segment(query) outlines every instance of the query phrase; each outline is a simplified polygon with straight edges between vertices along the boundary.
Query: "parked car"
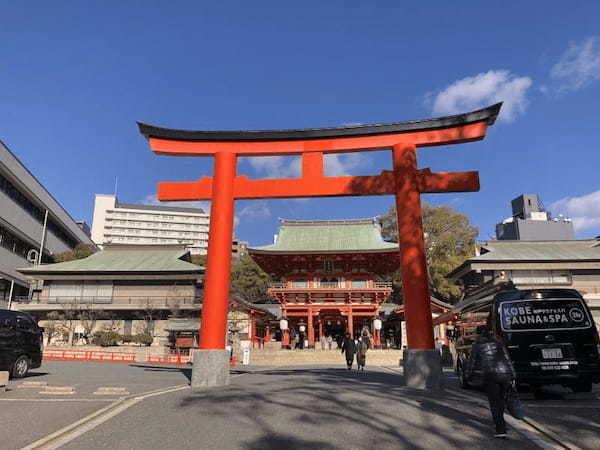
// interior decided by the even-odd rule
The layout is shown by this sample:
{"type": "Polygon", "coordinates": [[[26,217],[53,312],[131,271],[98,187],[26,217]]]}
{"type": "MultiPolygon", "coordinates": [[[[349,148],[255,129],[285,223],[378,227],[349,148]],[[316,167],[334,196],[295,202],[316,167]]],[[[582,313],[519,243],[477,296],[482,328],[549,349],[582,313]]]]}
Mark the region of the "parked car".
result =
{"type": "Polygon", "coordinates": [[[43,329],[39,327],[34,319],[28,314],[24,312],[0,309],[0,371],[9,371],[10,376],[16,378],[21,378],[27,375],[30,369],[40,367],[42,360],[43,336],[43,329]]]}
{"type": "Polygon", "coordinates": [[[484,324],[491,326],[491,332],[506,345],[517,375],[517,382],[530,385],[533,389],[545,385],[556,384],[571,388],[576,392],[590,392],[594,383],[600,383],[600,337],[588,307],[580,293],[572,289],[530,289],[503,291],[491,297],[476,300],[456,309],[455,336],[455,365],[462,387],[481,384],[481,371],[475,367],[473,380],[466,380],[466,367],[477,326],[484,324]]]}

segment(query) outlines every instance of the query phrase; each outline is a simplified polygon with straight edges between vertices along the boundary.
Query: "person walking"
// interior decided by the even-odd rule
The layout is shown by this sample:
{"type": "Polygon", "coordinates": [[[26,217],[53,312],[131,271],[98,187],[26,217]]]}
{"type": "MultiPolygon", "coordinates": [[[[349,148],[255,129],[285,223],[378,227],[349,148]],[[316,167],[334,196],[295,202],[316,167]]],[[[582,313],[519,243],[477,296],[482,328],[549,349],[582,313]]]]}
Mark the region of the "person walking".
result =
{"type": "Polygon", "coordinates": [[[354,358],[356,351],[356,346],[355,342],[350,333],[346,333],[343,339],[341,347],[341,353],[345,354],[347,365],[348,370],[351,370],[353,364],[354,358]]]}
{"type": "Polygon", "coordinates": [[[328,350],[332,350],[333,339],[331,335],[328,335],[327,338],[328,350]]]}
{"type": "Polygon", "coordinates": [[[323,333],[320,337],[320,342],[322,351],[323,350],[325,350],[327,345],[327,339],[325,335],[323,333]]]}
{"type": "Polygon", "coordinates": [[[504,418],[505,401],[506,393],[516,378],[515,371],[505,346],[491,335],[489,326],[481,325],[476,328],[477,337],[472,347],[467,367],[467,380],[472,378],[475,367],[480,367],[482,372],[485,391],[487,395],[493,420],[495,425],[495,438],[506,438],[506,426],[504,418]]]}
{"type": "Polygon", "coordinates": [[[367,352],[370,347],[370,338],[368,334],[363,331],[363,334],[359,337],[356,354],[357,364],[357,371],[363,371],[366,364],[366,356],[367,352]]]}

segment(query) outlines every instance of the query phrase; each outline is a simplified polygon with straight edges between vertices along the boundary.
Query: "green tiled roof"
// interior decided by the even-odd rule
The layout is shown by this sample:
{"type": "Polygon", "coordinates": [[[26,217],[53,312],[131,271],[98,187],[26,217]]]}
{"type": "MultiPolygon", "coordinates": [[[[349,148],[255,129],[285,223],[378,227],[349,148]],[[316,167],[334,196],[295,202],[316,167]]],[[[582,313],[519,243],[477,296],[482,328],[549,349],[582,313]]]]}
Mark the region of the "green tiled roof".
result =
{"type": "Polygon", "coordinates": [[[379,225],[372,219],[357,219],[353,220],[307,221],[296,221],[284,220],[281,227],[275,244],[250,248],[250,252],[285,252],[289,253],[300,252],[313,252],[317,251],[328,252],[377,251],[389,251],[398,250],[398,244],[383,241],[379,225]]]}
{"type": "Polygon", "coordinates": [[[104,250],[83,259],[20,269],[19,271],[26,274],[45,273],[80,272],[197,272],[203,269],[199,266],[192,264],[181,259],[188,251],[180,246],[118,246],[106,246],[104,250]]]}
{"type": "Polygon", "coordinates": [[[600,240],[594,240],[550,241],[500,241],[489,241],[482,244],[482,255],[468,259],[472,262],[483,261],[514,261],[518,260],[525,261],[545,261],[600,260],[600,240]]]}

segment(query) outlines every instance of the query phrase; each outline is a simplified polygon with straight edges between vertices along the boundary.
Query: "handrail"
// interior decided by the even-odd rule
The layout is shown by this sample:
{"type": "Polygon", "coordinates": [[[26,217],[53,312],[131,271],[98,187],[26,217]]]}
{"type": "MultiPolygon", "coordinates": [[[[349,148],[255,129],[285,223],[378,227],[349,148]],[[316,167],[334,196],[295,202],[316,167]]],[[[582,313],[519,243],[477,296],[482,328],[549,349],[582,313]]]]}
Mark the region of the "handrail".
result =
{"type": "Polygon", "coordinates": [[[365,286],[361,287],[347,286],[340,286],[340,284],[335,282],[321,282],[319,285],[311,287],[305,286],[307,287],[288,286],[288,284],[286,283],[279,282],[269,283],[269,289],[298,290],[314,290],[325,289],[329,290],[333,289],[340,290],[362,290],[385,289],[389,289],[393,287],[392,282],[374,282],[372,287],[365,286]]]}

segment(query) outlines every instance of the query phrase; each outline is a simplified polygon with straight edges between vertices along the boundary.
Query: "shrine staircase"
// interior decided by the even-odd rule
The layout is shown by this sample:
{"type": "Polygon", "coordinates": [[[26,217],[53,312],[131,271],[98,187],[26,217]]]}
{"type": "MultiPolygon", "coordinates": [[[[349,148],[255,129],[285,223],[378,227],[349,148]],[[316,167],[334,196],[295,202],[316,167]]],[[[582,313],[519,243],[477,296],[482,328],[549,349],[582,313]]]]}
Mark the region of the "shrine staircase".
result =
{"type": "MultiPolygon", "coordinates": [[[[345,365],[345,359],[341,352],[334,343],[332,350],[321,350],[319,343],[316,349],[291,350],[287,349],[282,349],[280,342],[272,342],[264,345],[264,348],[259,349],[255,348],[251,350],[250,361],[250,365],[255,366],[283,366],[306,365],[327,365],[332,366],[341,365],[345,365]]],[[[367,356],[367,366],[383,366],[398,367],[402,356],[402,350],[394,349],[373,349],[368,351],[367,356]]]]}

